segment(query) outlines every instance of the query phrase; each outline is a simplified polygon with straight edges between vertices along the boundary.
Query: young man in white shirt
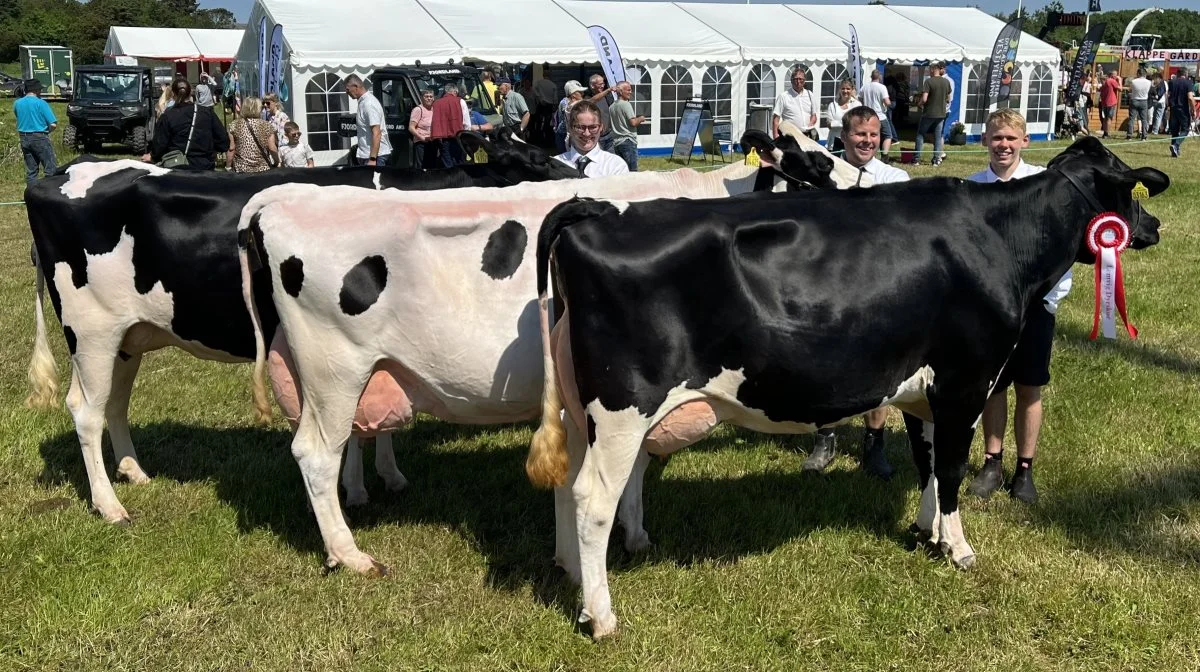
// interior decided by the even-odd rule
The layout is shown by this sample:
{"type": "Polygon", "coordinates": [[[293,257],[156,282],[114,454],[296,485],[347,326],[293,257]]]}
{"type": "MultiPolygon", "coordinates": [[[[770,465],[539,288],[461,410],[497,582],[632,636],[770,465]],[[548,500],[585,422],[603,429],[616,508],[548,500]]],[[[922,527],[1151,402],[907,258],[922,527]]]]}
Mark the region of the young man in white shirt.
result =
{"type": "Polygon", "coordinates": [[[344,79],[346,93],[357,102],[356,122],[357,126],[357,140],[356,157],[359,162],[368,165],[388,165],[392,150],[386,127],[385,115],[381,103],[365,87],[363,81],[359,76],[352,74],[344,79]]]}
{"type": "Polygon", "coordinates": [[[891,100],[888,94],[887,88],[882,82],[882,74],[877,70],[871,70],[871,81],[864,85],[860,92],[859,99],[862,103],[874,111],[880,123],[883,134],[881,143],[883,155],[887,158],[894,133],[887,116],[887,112],[891,105],[891,100]]]}
{"type": "Polygon", "coordinates": [[[1152,84],[1145,74],[1144,70],[1139,69],[1136,76],[1130,83],[1129,90],[1130,112],[1127,129],[1126,140],[1131,140],[1133,136],[1135,121],[1140,121],[1139,139],[1143,141],[1147,139],[1151,118],[1150,96],[1152,84]]]}
{"type": "Polygon", "coordinates": [[[568,135],[567,142],[568,150],[554,158],[578,170],[580,177],[594,178],[606,176],[626,174],[630,172],[626,161],[620,157],[601,148],[599,142],[603,129],[601,112],[595,103],[585,99],[571,106],[566,124],[568,135]]]}
{"type": "Polygon", "coordinates": [[[795,67],[791,75],[791,87],[778,95],[773,109],[772,124],[773,137],[779,137],[779,126],[782,120],[789,121],[806,134],[816,140],[815,134],[819,124],[818,109],[812,92],[805,89],[806,77],[804,65],[795,67]]]}
{"type": "MultiPolygon", "coordinates": [[[[968,488],[971,493],[986,499],[1003,485],[1003,442],[1007,421],[1007,389],[1010,384],[1015,388],[1016,401],[1014,414],[1015,434],[1018,454],[1016,468],[1008,488],[1012,497],[1030,504],[1036,502],[1038,496],[1033,480],[1032,467],[1043,417],[1041,388],[1051,380],[1049,371],[1056,312],[1059,302],[1071,289],[1072,274],[1069,269],[1048,295],[1027,309],[1025,322],[1016,346],[985,405],[982,417],[985,452],[985,463],[968,488]]],[[[971,181],[987,183],[1023,178],[1042,172],[1045,168],[1025,164],[1020,152],[1030,144],[1025,121],[1017,110],[1005,108],[991,113],[987,119],[984,142],[989,152],[989,168],[969,177],[971,181]]]]}
{"type": "MultiPolygon", "coordinates": [[[[844,159],[853,166],[870,175],[875,185],[909,181],[910,177],[905,171],[885,164],[876,157],[876,151],[881,140],[883,118],[872,108],[864,105],[852,109],[842,117],[842,141],[845,147],[844,159]]],[[[865,431],[861,463],[864,471],[883,480],[890,480],[893,470],[884,453],[885,438],[884,428],[889,410],[885,407],[864,414],[865,431]]],[[[802,466],[805,471],[824,471],[836,454],[836,440],[834,429],[819,429],[814,440],[814,448],[802,466]]]]}

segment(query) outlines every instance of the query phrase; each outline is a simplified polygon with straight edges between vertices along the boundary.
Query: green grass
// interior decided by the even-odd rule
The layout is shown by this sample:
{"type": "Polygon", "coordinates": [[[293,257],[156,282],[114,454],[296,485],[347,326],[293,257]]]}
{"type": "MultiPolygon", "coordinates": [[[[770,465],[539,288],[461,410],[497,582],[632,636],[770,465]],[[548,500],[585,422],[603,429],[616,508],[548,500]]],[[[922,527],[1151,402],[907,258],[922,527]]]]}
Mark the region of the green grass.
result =
{"type": "MultiPolygon", "coordinates": [[[[527,486],[521,467],[531,427],[467,428],[424,418],[397,437],[398,460],[412,485],[390,497],[368,468],[373,504],[351,513],[356,541],[393,571],[381,581],[320,570],[324,555],[281,421],[263,429],[252,425],[247,367],[205,363],[171,350],[147,355],[133,395],[133,438],[152,481],[146,486],[116,485],[135,522],[130,529],[111,527],[88,512],[86,479],[71,419],[64,409],[36,413],[21,407],[33,331],[33,276],[24,208],[0,205],[0,540],[0,670],[392,670],[397,669],[554,670],[1194,670],[1200,667],[1200,449],[1198,234],[1194,223],[1200,211],[1200,143],[1191,140],[1185,160],[1171,161],[1161,142],[1119,148],[1129,164],[1163,167],[1176,183],[1150,206],[1163,222],[1161,245],[1125,257],[1131,316],[1144,335],[1137,341],[1089,343],[1092,276],[1082,268],[1062,309],[1037,472],[1043,501],[1029,508],[999,496],[986,503],[964,496],[964,526],[980,557],[976,568],[964,574],[912,547],[906,528],[916,513],[915,477],[896,415],[887,447],[901,473],[888,485],[863,477],[844,455],[822,478],[800,474],[809,438],[769,436],[729,429],[651,469],[646,486],[647,527],[657,546],[636,558],[612,544],[609,577],[622,633],[596,646],[572,625],[578,594],[552,566],[552,498],[527,486]]],[[[9,127],[0,130],[0,201],[19,199],[22,187],[9,127]]],[[[964,175],[983,167],[982,154],[962,155],[915,173],[964,175]]],[[[67,383],[65,345],[51,317],[52,343],[67,383]]],[[[858,426],[841,431],[843,446],[858,444],[858,426]]]]}

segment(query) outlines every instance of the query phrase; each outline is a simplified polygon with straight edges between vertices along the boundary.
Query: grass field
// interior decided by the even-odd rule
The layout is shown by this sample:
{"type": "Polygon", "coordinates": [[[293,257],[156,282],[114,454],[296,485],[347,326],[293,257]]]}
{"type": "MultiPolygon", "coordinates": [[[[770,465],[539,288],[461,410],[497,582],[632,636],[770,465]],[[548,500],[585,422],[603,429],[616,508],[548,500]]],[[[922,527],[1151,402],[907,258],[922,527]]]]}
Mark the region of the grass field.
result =
{"type": "MultiPolygon", "coordinates": [[[[350,513],[358,544],[393,570],[385,580],[322,571],[323,550],[280,419],[267,429],[252,425],[247,367],[200,362],[173,350],[147,355],[133,395],[133,438],[152,483],[116,487],[135,520],[132,528],[113,528],[87,512],[87,478],[67,411],[33,412],[21,406],[33,333],[33,276],[24,206],[0,206],[0,554],[0,670],[393,670],[397,669],[552,670],[1194,670],[1200,668],[1200,427],[1199,280],[1200,142],[1191,140],[1183,160],[1170,160],[1161,142],[1117,147],[1128,164],[1162,167],[1174,179],[1172,189],[1149,204],[1163,222],[1159,246],[1125,256],[1130,312],[1143,337],[1137,341],[1089,343],[1093,280],[1082,268],[1062,309],[1037,472],[1043,499],[1031,508],[1000,495],[985,503],[964,495],[964,527],[980,558],[972,572],[961,572],[915,548],[906,529],[916,513],[915,475],[897,414],[887,446],[898,476],[886,485],[860,475],[855,460],[842,456],[824,477],[800,473],[811,438],[758,435],[729,428],[649,471],[646,489],[647,528],[657,546],[635,557],[612,544],[609,577],[622,630],[616,639],[595,645],[572,624],[578,595],[549,560],[553,549],[552,496],[527,485],[522,466],[531,427],[467,428],[423,418],[397,437],[398,462],[412,484],[402,494],[388,495],[367,467],[372,504],[350,513]]],[[[0,113],[0,201],[19,201],[23,187],[9,110],[0,113]]],[[[957,154],[935,172],[963,176],[983,166],[982,154],[957,154]]],[[[66,387],[69,366],[58,324],[51,318],[53,344],[66,387]]],[[[858,445],[857,425],[841,430],[842,445],[858,445]]],[[[1044,164],[1054,149],[1027,155],[1044,164]]]]}

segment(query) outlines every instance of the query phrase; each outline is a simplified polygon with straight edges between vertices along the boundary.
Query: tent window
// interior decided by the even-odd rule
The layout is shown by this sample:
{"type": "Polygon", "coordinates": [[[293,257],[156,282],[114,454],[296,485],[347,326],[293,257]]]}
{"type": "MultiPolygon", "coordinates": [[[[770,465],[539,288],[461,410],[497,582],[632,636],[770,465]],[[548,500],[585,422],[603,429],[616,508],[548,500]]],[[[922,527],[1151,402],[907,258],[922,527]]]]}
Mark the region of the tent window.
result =
{"type": "Polygon", "coordinates": [[[633,95],[632,103],[635,115],[646,117],[649,121],[636,127],[637,135],[649,135],[652,131],[652,125],[656,122],[652,119],[651,110],[651,92],[652,82],[650,74],[645,68],[638,66],[632,66],[626,69],[626,76],[632,87],[633,95]]]}
{"type": "Polygon", "coordinates": [[[305,95],[307,112],[306,117],[309,144],[314,151],[344,149],[349,147],[349,139],[339,136],[338,132],[340,115],[348,111],[348,98],[344,91],[341,78],[332,73],[319,73],[310,79],[306,87],[305,95]]]}
{"type": "Polygon", "coordinates": [[[757,64],[751,69],[747,83],[747,111],[746,128],[750,127],[750,104],[755,103],[769,106],[773,104],[777,93],[776,88],[776,76],[773,69],[769,65],[757,64]]]}
{"type": "Polygon", "coordinates": [[[968,108],[965,123],[978,124],[985,123],[988,113],[986,82],[986,64],[982,63],[973,64],[967,75],[967,96],[968,108]]]}
{"type": "MultiPolygon", "coordinates": [[[[1023,84],[1023,76],[1020,68],[1016,68],[1010,87],[1010,94],[1008,99],[1002,102],[998,103],[997,108],[1012,108],[1020,111],[1020,107],[1023,84]]],[[[1033,103],[1031,98],[1030,107],[1033,103]]]]}
{"type": "Polygon", "coordinates": [[[720,66],[712,66],[705,71],[702,83],[702,98],[710,103],[711,108],[714,118],[730,119],[731,115],[732,84],[728,70],[720,66]]]}
{"type": "Polygon", "coordinates": [[[1029,123],[1045,123],[1051,120],[1055,86],[1053,75],[1048,67],[1044,65],[1038,65],[1034,70],[1031,78],[1028,105],[1028,112],[1025,117],[1029,123]]]}
{"type": "Polygon", "coordinates": [[[837,101],[839,88],[842,81],[849,79],[849,72],[847,68],[841,64],[834,64],[827,66],[823,74],[820,92],[820,100],[818,104],[822,115],[829,103],[837,101]]]}
{"type": "Polygon", "coordinates": [[[677,134],[679,122],[685,103],[693,98],[692,76],[683,66],[673,65],[664,72],[661,87],[662,111],[662,133],[672,135],[677,134]]]}

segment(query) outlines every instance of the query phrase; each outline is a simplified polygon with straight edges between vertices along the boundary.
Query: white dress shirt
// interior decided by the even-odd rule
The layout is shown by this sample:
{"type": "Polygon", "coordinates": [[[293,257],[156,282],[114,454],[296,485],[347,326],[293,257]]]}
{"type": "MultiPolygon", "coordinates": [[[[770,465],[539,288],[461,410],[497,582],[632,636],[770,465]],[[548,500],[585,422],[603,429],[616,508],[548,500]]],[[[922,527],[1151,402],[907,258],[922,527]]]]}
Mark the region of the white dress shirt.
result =
{"type": "MultiPolygon", "coordinates": [[[[604,151],[598,145],[585,155],[589,160],[584,169],[586,177],[590,178],[625,174],[629,173],[628,165],[625,160],[614,154],[604,151]]],[[[573,146],[569,146],[568,151],[554,158],[574,168],[578,167],[578,161],[582,156],[573,146]]]]}
{"type": "MultiPolygon", "coordinates": [[[[1046,309],[1052,314],[1056,313],[1059,302],[1066,297],[1072,286],[1073,277],[1072,270],[1069,268],[1059,281],[1044,298],[1046,309]]],[[[1018,179],[1044,172],[1044,167],[1029,165],[1020,160],[1013,174],[1011,179],[1018,179]]],[[[974,174],[967,178],[970,182],[991,183],[998,181],[1005,181],[992,171],[990,164],[987,169],[974,174]]]]}
{"type": "Polygon", "coordinates": [[[789,121],[803,131],[819,127],[819,111],[815,103],[815,98],[811,91],[804,89],[798,92],[790,86],[777,96],[773,110],[773,115],[780,117],[781,121],[789,121]],[[810,123],[810,119],[813,114],[817,115],[816,123],[810,123]]]}
{"type": "Polygon", "coordinates": [[[909,174],[903,170],[896,168],[885,163],[876,158],[872,158],[872,160],[862,167],[864,171],[871,175],[875,185],[892,183],[905,182],[910,180],[909,174]]]}

